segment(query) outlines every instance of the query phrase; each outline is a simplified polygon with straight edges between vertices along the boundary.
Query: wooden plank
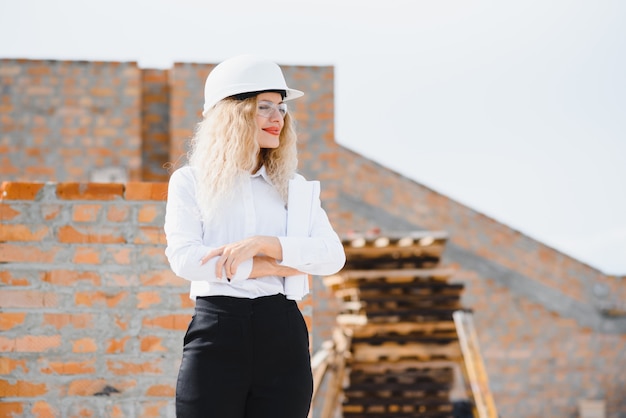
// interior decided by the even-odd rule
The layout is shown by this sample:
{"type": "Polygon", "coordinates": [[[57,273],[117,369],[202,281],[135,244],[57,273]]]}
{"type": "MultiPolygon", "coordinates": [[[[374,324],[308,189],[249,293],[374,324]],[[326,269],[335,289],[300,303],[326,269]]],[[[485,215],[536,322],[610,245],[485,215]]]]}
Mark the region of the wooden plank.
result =
{"type": "MultiPolygon", "coordinates": [[[[345,418],[415,418],[416,416],[415,412],[397,412],[393,413],[387,412],[380,414],[375,415],[371,414],[357,413],[349,411],[344,411],[342,416],[345,418]]],[[[421,418],[454,418],[452,412],[442,412],[438,411],[436,412],[425,412],[418,415],[421,418]]]]}
{"type": "MultiPolygon", "coordinates": [[[[420,321],[445,320],[452,319],[452,314],[459,308],[431,307],[430,308],[392,309],[382,310],[384,309],[372,309],[357,311],[355,308],[353,313],[366,314],[369,322],[388,322],[407,321],[411,320],[420,321]]],[[[357,306],[359,302],[354,302],[352,306],[357,306]]]]}
{"type": "Polygon", "coordinates": [[[415,391],[407,396],[399,396],[395,394],[383,397],[373,396],[375,394],[355,391],[349,395],[344,404],[359,405],[400,405],[423,406],[446,406],[450,405],[450,401],[446,395],[441,396],[437,396],[437,394],[429,394],[429,397],[414,393],[420,391],[415,391]]]}
{"type": "Polygon", "coordinates": [[[358,295],[352,299],[371,300],[409,300],[413,298],[446,297],[460,299],[463,289],[458,287],[448,286],[430,286],[422,284],[408,285],[381,286],[375,283],[368,283],[358,289],[358,295]]]}
{"type": "Polygon", "coordinates": [[[402,322],[379,324],[364,325],[353,330],[353,336],[358,337],[373,336],[380,333],[385,334],[395,333],[397,334],[404,335],[418,332],[426,334],[431,334],[439,332],[455,332],[455,326],[453,321],[438,321],[434,322],[402,322]]]}
{"type": "Polygon", "coordinates": [[[367,324],[368,320],[367,315],[353,314],[349,314],[343,313],[345,314],[339,314],[336,319],[336,323],[343,327],[358,327],[367,324]]]}
{"type": "Polygon", "coordinates": [[[369,392],[385,390],[395,393],[402,392],[420,391],[427,392],[448,392],[452,385],[452,381],[424,380],[409,383],[391,382],[384,383],[374,382],[350,382],[349,390],[344,390],[346,396],[350,397],[350,391],[360,391],[369,392]]]}
{"type": "Polygon", "coordinates": [[[367,361],[372,362],[385,360],[386,361],[396,361],[404,359],[423,359],[427,360],[437,358],[456,359],[461,357],[460,348],[457,341],[443,345],[433,344],[424,344],[412,343],[406,344],[386,343],[376,346],[365,344],[352,344],[351,350],[354,361],[363,362],[367,361]]]}
{"type": "Polygon", "coordinates": [[[409,342],[412,342],[426,344],[446,344],[457,340],[457,336],[456,331],[448,334],[420,334],[402,335],[386,334],[369,337],[353,337],[353,343],[374,345],[378,345],[386,342],[402,344],[409,342]]]}
{"type": "Polygon", "coordinates": [[[440,259],[445,248],[445,244],[441,243],[436,243],[431,245],[422,247],[423,246],[401,247],[392,246],[382,247],[368,246],[356,248],[343,246],[347,257],[357,260],[360,259],[379,259],[389,257],[406,262],[412,259],[426,258],[429,257],[440,259]]]}
{"type": "Polygon", "coordinates": [[[359,296],[377,293],[385,295],[394,294],[434,294],[438,293],[460,295],[465,286],[461,283],[453,283],[435,280],[423,280],[415,278],[413,281],[399,282],[390,281],[383,279],[363,281],[356,283],[345,282],[344,288],[349,288],[358,286],[359,296]]]}
{"type": "Polygon", "coordinates": [[[457,283],[451,283],[434,279],[423,280],[418,278],[395,279],[387,278],[376,278],[378,279],[338,281],[327,286],[338,298],[347,297],[351,299],[357,299],[378,294],[382,296],[389,295],[411,295],[440,294],[461,295],[464,285],[457,283]]]}
{"type": "Polygon", "coordinates": [[[356,270],[344,269],[337,274],[323,277],[323,281],[326,286],[332,286],[352,281],[371,280],[382,279],[390,283],[412,282],[414,278],[445,280],[455,274],[456,270],[452,268],[412,269],[394,269],[356,270]]]}
{"type": "MultiPolygon", "coordinates": [[[[343,418],[416,418],[415,412],[400,412],[392,413],[386,412],[382,414],[374,415],[372,414],[356,413],[348,411],[343,411],[343,418]]],[[[428,412],[420,413],[419,416],[421,418],[454,418],[451,412],[442,412],[439,411],[435,412],[428,412]]]]}
{"type": "Polygon", "coordinates": [[[472,390],[474,402],[479,418],[498,418],[498,414],[489,387],[488,379],[478,344],[478,339],[475,330],[471,314],[465,312],[459,311],[454,313],[453,317],[459,337],[459,341],[469,382],[472,390]]]}
{"type": "MultiPolygon", "coordinates": [[[[438,293],[433,294],[412,294],[392,295],[382,294],[365,297],[361,297],[359,301],[363,306],[366,309],[371,306],[379,306],[402,307],[408,308],[413,306],[418,307],[425,307],[435,305],[443,307],[446,306],[459,306],[460,310],[460,295],[453,295],[438,293]]],[[[346,301],[344,303],[354,302],[352,301],[346,301]]]]}
{"type": "Polygon", "coordinates": [[[391,384],[416,385],[422,382],[429,382],[450,383],[453,379],[453,369],[446,368],[415,369],[411,370],[393,371],[387,370],[382,373],[369,373],[362,370],[351,370],[350,377],[351,388],[355,388],[360,384],[368,384],[387,385],[391,384]]]}
{"type": "Polygon", "coordinates": [[[446,239],[450,236],[445,230],[426,230],[406,231],[387,231],[384,233],[356,233],[352,232],[341,236],[341,240],[344,244],[358,238],[362,238],[371,240],[377,237],[384,236],[392,240],[399,240],[408,237],[418,240],[419,239],[430,237],[437,239],[446,239]]]}
{"type": "Polygon", "coordinates": [[[454,360],[430,360],[426,361],[412,359],[414,360],[405,360],[393,362],[378,363],[364,362],[363,363],[355,361],[351,362],[350,367],[351,371],[360,371],[366,373],[380,373],[393,372],[400,373],[407,371],[426,369],[447,368],[456,368],[460,363],[454,360]]]}

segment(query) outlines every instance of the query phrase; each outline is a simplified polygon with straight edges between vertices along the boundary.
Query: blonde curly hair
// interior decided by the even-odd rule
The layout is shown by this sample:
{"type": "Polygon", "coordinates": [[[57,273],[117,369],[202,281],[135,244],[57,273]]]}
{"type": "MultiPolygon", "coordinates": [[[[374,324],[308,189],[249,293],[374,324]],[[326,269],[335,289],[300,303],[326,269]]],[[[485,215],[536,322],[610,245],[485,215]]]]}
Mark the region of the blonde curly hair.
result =
{"type": "Polygon", "coordinates": [[[215,219],[220,214],[220,209],[233,197],[240,182],[263,164],[270,179],[282,198],[287,203],[288,183],[297,170],[297,138],[294,119],[287,113],[284,119],[284,126],[279,137],[279,146],[274,149],[261,149],[256,139],[258,128],[256,121],[257,96],[241,100],[230,98],[224,99],[208,112],[203,120],[199,123],[190,143],[188,158],[189,165],[193,168],[197,184],[196,195],[199,207],[205,220],[215,219]]]}

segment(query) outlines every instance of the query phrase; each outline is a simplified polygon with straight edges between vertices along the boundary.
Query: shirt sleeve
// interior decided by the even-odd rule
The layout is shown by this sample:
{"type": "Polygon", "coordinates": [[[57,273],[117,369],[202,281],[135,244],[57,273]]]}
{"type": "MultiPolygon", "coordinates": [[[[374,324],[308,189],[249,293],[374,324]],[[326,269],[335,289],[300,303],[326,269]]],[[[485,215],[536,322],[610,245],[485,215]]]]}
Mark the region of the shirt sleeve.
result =
{"type": "MultiPolygon", "coordinates": [[[[192,281],[226,282],[225,275],[219,280],[215,274],[216,256],[201,266],[201,259],[215,247],[203,245],[203,225],[200,211],[195,198],[195,182],[190,168],[182,168],[173,173],[169,180],[164,229],[167,243],[165,254],[174,273],[181,278],[192,281]]],[[[252,258],[240,264],[235,275],[230,281],[241,281],[246,279],[250,276],[252,269],[252,258]]]]}
{"type": "Polygon", "coordinates": [[[330,275],[336,273],[344,266],[346,259],[342,243],[329,221],[327,214],[321,206],[319,197],[314,211],[310,237],[296,237],[288,236],[278,237],[282,247],[283,259],[278,264],[294,268],[304,273],[315,275],[330,275]]]}

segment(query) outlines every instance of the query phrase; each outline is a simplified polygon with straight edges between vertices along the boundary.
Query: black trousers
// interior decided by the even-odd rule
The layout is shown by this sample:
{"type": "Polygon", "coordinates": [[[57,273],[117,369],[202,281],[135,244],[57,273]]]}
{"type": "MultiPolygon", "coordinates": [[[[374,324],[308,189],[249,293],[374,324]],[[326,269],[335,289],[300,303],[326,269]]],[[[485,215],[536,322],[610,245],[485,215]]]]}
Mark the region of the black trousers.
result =
{"type": "Polygon", "coordinates": [[[313,386],[309,350],[308,330],[297,304],[283,295],[277,295],[251,299],[217,296],[197,298],[195,312],[184,339],[184,349],[176,389],[176,413],[178,418],[306,418],[310,407],[313,386]]]}

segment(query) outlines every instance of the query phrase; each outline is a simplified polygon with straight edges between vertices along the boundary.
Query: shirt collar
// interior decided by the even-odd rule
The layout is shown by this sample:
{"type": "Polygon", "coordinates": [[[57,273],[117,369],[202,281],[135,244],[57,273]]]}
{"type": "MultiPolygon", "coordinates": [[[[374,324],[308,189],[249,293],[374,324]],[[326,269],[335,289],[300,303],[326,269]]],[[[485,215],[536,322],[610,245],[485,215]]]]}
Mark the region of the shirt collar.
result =
{"type": "Polygon", "coordinates": [[[272,184],[272,183],[266,170],[265,166],[263,165],[257,172],[251,175],[251,178],[259,177],[259,176],[263,178],[267,182],[270,184],[272,184]]]}

